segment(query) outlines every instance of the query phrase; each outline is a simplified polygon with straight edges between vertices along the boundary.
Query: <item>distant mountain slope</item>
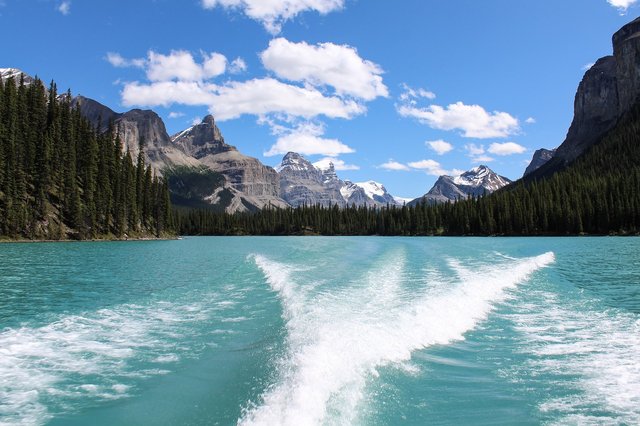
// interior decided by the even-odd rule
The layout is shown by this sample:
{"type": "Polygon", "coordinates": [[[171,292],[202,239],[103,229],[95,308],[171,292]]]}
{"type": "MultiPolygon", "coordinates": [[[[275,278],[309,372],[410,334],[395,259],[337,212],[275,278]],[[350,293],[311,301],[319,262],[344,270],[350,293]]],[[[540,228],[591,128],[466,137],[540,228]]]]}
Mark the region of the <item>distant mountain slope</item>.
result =
{"type": "Polygon", "coordinates": [[[510,180],[497,174],[492,170],[486,166],[480,165],[458,176],[440,176],[429,192],[423,196],[410,202],[409,205],[415,205],[421,203],[434,204],[465,199],[471,196],[478,196],[492,193],[510,184],[510,180]]]}
{"type": "Polygon", "coordinates": [[[526,176],[532,173],[544,165],[552,159],[555,154],[556,150],[550,150],[542,148],[535,151],[531,161],[524,172],[523,176],[526,176]]]}

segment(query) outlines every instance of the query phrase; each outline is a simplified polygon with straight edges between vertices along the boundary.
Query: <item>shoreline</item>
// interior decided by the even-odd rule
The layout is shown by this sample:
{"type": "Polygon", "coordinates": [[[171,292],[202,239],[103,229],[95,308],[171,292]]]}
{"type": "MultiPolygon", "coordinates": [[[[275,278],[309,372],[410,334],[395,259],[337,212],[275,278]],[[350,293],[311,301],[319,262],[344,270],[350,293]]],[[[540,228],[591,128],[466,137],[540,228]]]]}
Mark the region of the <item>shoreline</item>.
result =
{"type": "Polygon", "coordinates": [[[0,239],[0,244],[5,244],[18,243],[22,244],[27,243],[75,243],[98,242],[133,242],[156,241],[165,241],[178,240],[181,238],[177,237],[162,237],[156,238],[150,237],[128,238],[106,238],[84,239],[80,240],[68,239],[53,240],[41,239],[35,239],[31,240],[27,239],[0,239]]]}

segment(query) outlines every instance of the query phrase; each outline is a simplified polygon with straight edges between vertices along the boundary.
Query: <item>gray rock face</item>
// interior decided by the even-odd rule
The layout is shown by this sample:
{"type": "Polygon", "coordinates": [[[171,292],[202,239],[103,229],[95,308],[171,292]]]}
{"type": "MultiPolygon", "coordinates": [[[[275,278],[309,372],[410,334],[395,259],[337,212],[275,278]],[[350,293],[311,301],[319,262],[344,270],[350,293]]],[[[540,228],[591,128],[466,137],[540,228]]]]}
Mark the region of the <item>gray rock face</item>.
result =
{"type": "Polygon", "coordinates": [[[222,134],[216,124],[213,116],[209,115],[203,119],[201,124],[193,126],[172,136],[170,139],[180,146],[186,153],[195,158],[200,159],[209,155],[213,155],[234,150],[238,150],[234,147],[226,144],[222,134]]]}
{"type": "Polygon", "coordinates": [[[640,17],[621,28],[613,37],[613,45],[614,55],[601,58],[596,63],[585,75],[578,88],[575,100],[574,111],[574,118],[565,140],[556,151],[555,158],[563,160],[565,164],[574,160],[588,148],[595,143],[616,124],[617,120],[640,100],[640,17]]]}
{"type": "Polygon", "coordinates": [[[612,38],[614,54],[616,61],[616,73],[618,88],[618,101],[619,111],[624,112],[628,111],[639,99],[640,93],[640,18],[639,18],[622,27],[612,38]]]}
{"type": "Polygon", "coordinates": [[[303,157],[297,153],[289,152],[284,157],[281,163],[277,168],[280,178],[280,189],[283,199],[291,205],[295,207],[306,205],[314,205],[318,204],[327,207],[337,205],[341,207],[345,207],[345,201],[340,192],[342,182],[338,179],[333,166],[326,172],[321,171],[303,157]]]}
{"type": "Polygon", "coordinates": [[[82,96],[78,96],[74,98],[73,97],[71,105],[73,108],[78,107],[82,115],[90,121],[95,127],[99,127],[98,131],[103,132],[107,131],[110,123],[114,122],[123,115],[115,112],[106,106],[92,99],[82,96]]]}
{"type": "Polygon", "coordinates": [[[408,205],[416,205],[422,203],[435,204],[449,201],[453,202],[473,196],[478,196],[492,193],[506,186],[512,182],[508,179],[499,175],[486,166],[481,165],[458,176],[441,176],[436,182],[429,192],[423,196],[410,202],[408,205]]]}
{"type": "Polygon", "coordinates": [[[566,138],[562,145],[557,150],[556,156],[568,162],[573,161],[604,134],[614,126],[619,115],[619,105],[616,71],[616,57],[608,56],[598,60],[594,66],[587,71],[579,86],[574,103],[574,117],[566,138]]]}
{"type": "Polygon", "coordinates": [[[556,150],[549,150],[544,148],[536,151],[535,152],[530,163],[526,169],[523,176],[526,176],[530,174],[541,167],[545,164],[552,159],[555,154],[556,150]]]}
{"type": "Polygon", "coordinates": [[[243,206],[248,205],[247,209],[260,208],[270,205],[286,208],[287,204],[280,196],[280,179],[277,172],[273,168],[263,165],[259,160],[242,154],[235,147],[226,144],[212,116],[207,116],[201,123],[173,136],[172,143],[193,158],[208,168],[225,176],[227,185],[239,199],[233,205],[233,209],[244,210],[243,206]]]}

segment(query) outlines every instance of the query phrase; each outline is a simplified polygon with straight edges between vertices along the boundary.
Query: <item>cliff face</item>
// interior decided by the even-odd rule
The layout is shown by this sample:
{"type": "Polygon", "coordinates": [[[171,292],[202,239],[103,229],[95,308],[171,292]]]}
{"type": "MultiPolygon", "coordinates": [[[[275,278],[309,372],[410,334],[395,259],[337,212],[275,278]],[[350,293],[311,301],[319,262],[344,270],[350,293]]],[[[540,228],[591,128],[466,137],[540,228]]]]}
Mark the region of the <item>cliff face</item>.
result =
{"type": "Polygon", "coordinates": [[[630,110],[630,108],[640,100],[640,17],[621,28],[613,37],[613,47],[614,55],[604,57],[598,60],[592,68],[587,71],[577,90],[574,106],[574,118],[565,140],[556,151],[555,158],[566,164],[574,160],[588,148],[595,143],[607,132],[612,129],[620,117],[630,110]]]}
{"type": "Polygon", "coordinates": [[[263,165],[259,160],[242,154],[233,146],[227,145],[212,116],[207,116],[202,122],[173,136],[172,141],[173,145],[212,171],[222,174],[226,180],[226,185],[234,195],[234,200],[228,210],[233,211],[260,208],[270,205],[286,208],[287,204],[280,196],[280,179],[277,172],[273,168],[263,165]]]}

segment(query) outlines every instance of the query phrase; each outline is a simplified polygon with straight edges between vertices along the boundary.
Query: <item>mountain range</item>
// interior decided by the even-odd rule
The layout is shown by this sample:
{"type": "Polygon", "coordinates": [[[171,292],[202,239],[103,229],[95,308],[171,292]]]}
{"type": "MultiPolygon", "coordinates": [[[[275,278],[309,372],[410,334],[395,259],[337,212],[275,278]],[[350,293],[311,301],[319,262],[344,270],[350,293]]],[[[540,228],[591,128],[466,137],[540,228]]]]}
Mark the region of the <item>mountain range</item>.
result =
{"type": "MultiPolygon", "coordinates": [[[[147,164],[152,166],[156,174],[168,178],[173,204],[230,212],[259,210],[268,206],[279,207],[311,205],[332,206],[372,206],[401,205],[408,201],[395,198],[379,183],[371,181],[356,183],[340,179],[332,163],[324,168],[318,168],[298,153],[287,153],[275,169],[261,163],[258,159],[244,155],[234,146],[227,144],[212,115],[206,116],[201,122],[170,137],[161,118],[154,111],[137,109],[120,114],[99,102],[83,96],[76,96],[71,104],[100,131],[106,131],[112,125],[122,142],[123,150],[128,151],[134,159],[142,149],[147,164]]],[[[532,181],[549,176],[567,167],[613,128],[637,102],[640,91],[640,37],[640,18],[622,27],[613,37],[613,55],[601,58],[586,72],[577,90],[574,105],[574,117],[564,142],[555,150],[543,149],[537,150],[524,174],[524,181],[532,181]]],[[[413,205],[420,203],[436,204],[491,193],[510,184],[511,180],[498,175],[483,164],[458,176],[441,176],[426,194],[406,204],[413,205]]],[[[35,80],[16,68],[0,68],[0,79],[5,80],[13,78],[29,84],[35,80]]]]}
{"type": "MultiPolygon", "coordinates": [[[[276,169],[262,164],[258,159],[244,155],[234,146],[227,144],[212,115],[208,115],[201,122],[171,136],[167,132],[163,120],[154,111],[137,109],[119,113],[93,99],[83,96],[75,96],[70,103],[102,133],[113,127],[121,140],[123,149],[135,159],[142,148],[146,164],[152,165],[156,174],[168,178],[173,204],[180,206],[204,208],[225,212],[252,211],[270,206],[277,207],[312,205],[347,207],[352,206],[373,206],[402,205],[424,199],[434,202],[455,201],[473,194],[489,193],[509,183],[508,179],[500,178],[483,165],[479,173],[488,172],[496,185],[482,183],[476,188],[475,169],[457,177],[442,176],[430,192],[417,200],[400,199],[391,195],[381,183],[370,181],[356,183],[339,178],[332,162],[327,166],[317,167],[298,153],[288,152],[276,169]],[[441,189],[446,180],[451,190],[441,189]],[[428,194],[440,193],[437,198],[428,194]]],[[[35,80],[17,68],[0,68],[0,76],[3,80],[24,78],[26,85],[35,80]]]]}

